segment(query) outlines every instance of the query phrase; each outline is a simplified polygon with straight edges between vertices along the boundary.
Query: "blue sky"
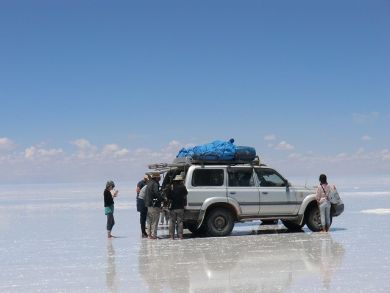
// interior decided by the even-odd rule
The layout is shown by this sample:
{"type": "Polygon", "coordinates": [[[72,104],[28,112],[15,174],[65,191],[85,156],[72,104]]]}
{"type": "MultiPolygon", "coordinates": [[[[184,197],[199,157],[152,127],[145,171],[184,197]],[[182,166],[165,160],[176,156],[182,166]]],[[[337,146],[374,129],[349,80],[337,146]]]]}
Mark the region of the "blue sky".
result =
{"type": "Polygon", "coordinates": [[[317,176],[320,171],[339,176],[358,174],[390,174],[390,140],[387,134],[390,123],[390,1],[179,1],[1,1],[0,6],[0,175],[2,182],[37,182],[92,181],[107,178],[138,178],[150,161],[170,160],[182,146],[235,137],[237,144],[254,146],[265,162],[278,168],[287,175],[317,176]]]}

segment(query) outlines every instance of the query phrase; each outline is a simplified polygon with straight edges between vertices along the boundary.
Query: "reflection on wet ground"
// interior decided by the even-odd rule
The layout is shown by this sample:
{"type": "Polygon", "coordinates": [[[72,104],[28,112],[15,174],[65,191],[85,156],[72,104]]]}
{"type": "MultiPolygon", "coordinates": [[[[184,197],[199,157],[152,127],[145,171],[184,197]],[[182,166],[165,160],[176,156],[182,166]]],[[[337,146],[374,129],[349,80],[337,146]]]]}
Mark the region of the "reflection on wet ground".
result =
{"type": "Polygon", "coordinates": [[[47,198],[44,205],[40,205],[42,193],[28,193],[25,201],[21,197],[13,201],[11,196],[0,197],[0,292],[204,292],[390,292],[390,235],[387,231],[390,224],[390,214],[382,211],[390,208],[390,198],[386,194],[373,197],[355,196],[344,197],[347,209],[342,216],[334,219],[330,233],[313,233],[304,227],[303,232],[291,233],[282,225],[260,225],[259,221],[236,224],[231,236],[221,238],[195,237],[186,229],[185,240],[169,240],[167,227],[160,227],[158,233],[161,239],[155,241],[141,238],[139,227],[139,215],[131,204],[133,197],[118,199],[113,233],[120,238],[107,240],[105,230],[105,218],[100,197],[95,194],[63,194],[55,189],[58,198],[47,198]]]}
{"type": "Polygon", "coordinates": [[[290,233],[282,226],[261,226],[255,229],[249,225],[241,225],[231,237],[221,238],[188,238],[182,241],[163,240],[153,241],[146,240],[141,242],[138,258],[139,273],[147,288],[151,292],[284,292],[297,280],[309,280],[317,277],[322,280],[323,288],[329,288],[333,272],[338,268],[343,259],[344,249],[342,245],[333,240],[331,234],[325,233],[308,234],[304,233],[290,233]],[[250,236],[257,234],[263,237],[250,236]]]}

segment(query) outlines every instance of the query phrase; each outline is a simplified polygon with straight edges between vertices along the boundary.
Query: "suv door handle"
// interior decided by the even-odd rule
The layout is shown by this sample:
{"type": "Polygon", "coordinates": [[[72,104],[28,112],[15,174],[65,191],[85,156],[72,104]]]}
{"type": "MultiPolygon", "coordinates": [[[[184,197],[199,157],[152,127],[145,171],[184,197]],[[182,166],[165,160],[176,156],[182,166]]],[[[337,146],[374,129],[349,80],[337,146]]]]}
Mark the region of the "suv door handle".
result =
{"type": "Polygon", "coordinates": [[[268,194],[268,192],[262,192],[262,194],[268,194]]]}
{"type": "Polygon", "coordinates": [[[229,194],[236,194],[236,192],[229,192],[229,194]]]}

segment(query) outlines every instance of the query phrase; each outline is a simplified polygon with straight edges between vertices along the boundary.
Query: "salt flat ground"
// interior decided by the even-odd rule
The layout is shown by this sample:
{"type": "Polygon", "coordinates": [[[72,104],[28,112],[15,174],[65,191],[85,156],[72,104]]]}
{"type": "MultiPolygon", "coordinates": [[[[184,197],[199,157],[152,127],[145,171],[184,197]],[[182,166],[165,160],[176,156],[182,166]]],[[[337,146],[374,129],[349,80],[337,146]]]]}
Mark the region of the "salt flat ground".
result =
{"type": "Polygon", "coordinates": [[[0,292],[232,292],[390,292],[390,186],[366,187],[362,189],[343,187],[341,194],[346,206],[344,214],[334,220],[330,233],[312,233],[306,228],[301,233],[289,233],[282,224],[264,226],[257,222],[237,224],[231,236],[220,238],[194,238],[187,230],[184,240],[167,240],[167,227],[162,227],[158,232],[162,239],[156,241],[140,238],[138,215],[134,206],[134,184],[118,184],[120,195],[116,202],[115,218],[117,223],[112,233],[119,237],[112,240],[106,239],[102,197],[103,187],[98,184],[79,185],[75,184],[57,185],[43,185],[0,186],[0,292]]]}

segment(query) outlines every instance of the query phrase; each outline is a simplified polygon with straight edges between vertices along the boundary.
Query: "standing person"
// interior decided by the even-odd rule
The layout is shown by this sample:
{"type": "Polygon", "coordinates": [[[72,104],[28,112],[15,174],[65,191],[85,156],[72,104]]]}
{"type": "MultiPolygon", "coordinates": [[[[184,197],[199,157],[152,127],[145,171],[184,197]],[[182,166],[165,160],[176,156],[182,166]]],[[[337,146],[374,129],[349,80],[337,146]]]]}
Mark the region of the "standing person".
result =
{"type": "Polygon", "coordinates": [[[111,233],[112,228],[115,224],[114,215],[114,202],[113,198],[117,196],[118,194],[118,190],[114,190],[115,186],[114,182],[112,181],[107,181],[105,190],[104,191],[104,200],[105,214],[107,217],[107,226],[106,224],[108,238],[110,238],[114,237],[111,233]]]}
{"type": "Polygon", "coordinates": [[[177,230],[178,238],[183,240],[183,226],[184,208],[187,204],[187,196],[188,192],[186,188],[183,183],[184,179],[181,175],[177,175],[173,180],[172,192],[168,193],[168,197],[171,201],[170,210],[170,217],[169,228],[170,238],[174,240],[175,230],[177,230]]]}
{"type": "Polygon", "coordinates": [[[157,229],[161,207],[161,203],[163,199],[159,189],[160,174],[157,172],[151,174],[151,180],[148,181],[146,190],[145,199],[145,204],[148,208],[148,230],[150,239],[157,239],[157,229]]]}
{"type": "Polygon", "coordinates": [[[331,206],[329,198],[329,195],[331,191],[329,184],[327,182],[327,177],[325,174],[321,174],[319,177],[320,184],[317,188],[316,197],[319,207],[321,220],[322,229],[320,230],[323,232],[328,232],[330,225],[330,210],[331,206]]]}
{"type": "Polygon", "coordinates": [[[147,186],[147,183],[149,179],[148,175],[145,175],[143,179],[137,185],[137,211],[140,212],[140,222],[142,237],[144,238],[148,237],[148,235],[146,231],[146,221],[148,209],[145,204],[145,198],[147,186]],[[142,186],[140,190],[138,191],[139,186],[142,186]]]}
{"type": "Polygon", "coordinates": [[[148,175],[144,175],[143,179],[138,182],[137,185],[136,190],[137,196],[136,198],[140,197],[139,196],[139,194],[142,188],[146,185],[149,178],[148,175]]]}

